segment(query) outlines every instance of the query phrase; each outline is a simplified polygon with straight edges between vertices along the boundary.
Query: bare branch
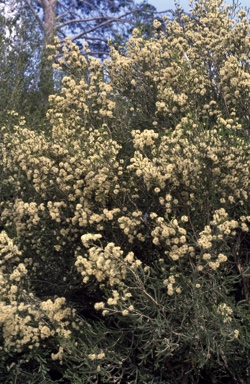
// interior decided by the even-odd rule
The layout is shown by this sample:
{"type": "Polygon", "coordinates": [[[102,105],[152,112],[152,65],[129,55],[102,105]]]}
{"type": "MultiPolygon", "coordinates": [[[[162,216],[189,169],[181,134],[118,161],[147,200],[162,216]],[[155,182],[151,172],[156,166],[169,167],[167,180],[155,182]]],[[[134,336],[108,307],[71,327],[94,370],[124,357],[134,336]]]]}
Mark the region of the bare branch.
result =
{"type": "Polygon", "coordinates": [[[82,4],[83,3],[87,5],[93,9],[99,12],[101,11],[91,3],[92,2],[82,0],[82,4]]]}
{"type": "Polygon", "coordinates": [[[107,19],[107,17],[95,17],[91,18],[86,18],[82,19],[76,18],[77,19],[68,20],[62,23],[57,25],[56,28],[57,29],[61,28],[67,25],[74,23],[80,23],[93,21],[98,20],[107,19]]]}
{"type": "Polygon", "coordinates": [[[131,21],[126,19],[120,19],[125,15],[123,15],[117,18],[111,18],[105,22],[98,25],[82,32],[77,35],[76,35],[72,37],[71,38],[72,41],[76,40],[80,38],[88,33],[90,33],[102,27],[112,23],[118,21],[121,23],[126,23],[133,24],[135,23],[131,21]]]}
{"type": "Polygon", "coordinates": [[[57,1],[57,4],[61,7],[64,12],[64,13],[61,14],[56,17],[56,19],[59,19],[64,17],[68,15],[72,15],[75,9],[76,5],[77,4],[72,4],[68,7],[65,6],[61,1],[57,1]]]}
{"type": "Polygon", "coordinates": [[[91,37],[85,36],[86,41],[87,40],[100,41],[107,43],[108,41],[108,39],[101,38],[97,37],[91,37]]]}
{"type": "Polygon", "coordinates": [[[69,12],[71,11],[66,11],[66,12],[57,16],[56,19],[57,20],[66,16],[71,13],[69,12]]]}
{"type": "MultiPolygon", "coordinates": [[[[90,56],[97,55],[101,56],[106,55],[108,56],[109,54],[109,52],[103,51],[92,51],[91,54],[92,55],[90,56]]],[[[87,53],[85,56],[88,55],[87,53]]]]}
{"type": "Polygon", "coordinates": [[[98,29],[103,26],[107,25],[113,22],[114,21],[116,20],[114,19],[112,20],[110,20],[104,23],[98,25],[86,31],[84,31],[79,34],[72,37],[71,38],[72,41],[76,40],[82,37],[88,33],[92,32],[98,29]]]}
{"type": "MultiPolygon", "coordinates": [[[[34,16],[38,22],[42,30],[44,30],[44,25],[42,21],[39,17],[36,11],[32,5],[29,0],[24,0],[32,12],[34,16]]],[[[38,0],[37,1],[37,2],[40,6],[41,2],[38,0]]]]}
{"type": "MultiPolygon", "coordinates": [[[[70,24],[75,23],[89,22],[92,21],[104,19],[110,19],[107,21],[111,22],[115,21],[131,23],[131,21],[126,19],[122,20],[122,18],[132,14],[134,12],[128,12],[116,18],[114,18],[107,16],[101,16],[89,18],[79,19],[76,18],[76,19],[69,20],[60,24],[56,26],[56,29],[58,29],[70,24]]],[[[102,26],[102,24],[99,25],[102,26]]]]}

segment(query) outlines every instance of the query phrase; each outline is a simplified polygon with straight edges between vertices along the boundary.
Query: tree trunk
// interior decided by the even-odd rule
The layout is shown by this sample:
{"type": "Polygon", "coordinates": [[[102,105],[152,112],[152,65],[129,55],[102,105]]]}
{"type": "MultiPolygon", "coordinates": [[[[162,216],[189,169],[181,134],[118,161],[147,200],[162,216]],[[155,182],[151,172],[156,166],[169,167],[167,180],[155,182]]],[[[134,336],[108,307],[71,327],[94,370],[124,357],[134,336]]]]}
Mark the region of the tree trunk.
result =
{"type": "Polygon", "coordinates": [[[44,15],[44,23],[43,21],[44,26],[43,31],[44,29],[44,45],[42,53],[41,62],[41,67],[39,87],[44,99],[45,104],[46,103],[50,94],[53,93],[54,89],[53,74],[53,70],[51,64],[48,60],[48,53],[47,46],[53,42],[53,38],[55,33],[56,15],[56,6],[57,0],[42,0],[39,2],[43,9],[44,15]]]}
{"type": "Polygon", "coordinates": [[[41,0],[41,5],[43,9],[44,15],[44,43],[45,47],[52,42],[52,40],[54,36],[56,20],[56,6],[57,0],[41,0]]]}

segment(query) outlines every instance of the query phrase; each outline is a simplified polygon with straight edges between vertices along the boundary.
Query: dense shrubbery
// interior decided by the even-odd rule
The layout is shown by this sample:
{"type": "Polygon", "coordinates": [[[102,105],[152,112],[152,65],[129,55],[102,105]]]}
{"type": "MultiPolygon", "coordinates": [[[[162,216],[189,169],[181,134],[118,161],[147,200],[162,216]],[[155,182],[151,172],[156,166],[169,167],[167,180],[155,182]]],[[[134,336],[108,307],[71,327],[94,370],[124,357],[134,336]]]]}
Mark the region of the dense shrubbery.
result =
{"type": "Polygon", "coordinates": [[[250,337],[249,296],[250,159],[249,138],[249,53],[250,49],[249,22],[244,11],[235,14],[219,0],[203,1],[194,6],[191,16],[184,15],[178,20],[166,20],[166,33],[149,40],[142,39],[135,30],[125,53],[111,52],[111,59],[103,62],[83,54],[69,40],[65,42],[63,57],[58,58],[59,46],[55,45],[55,68],[65,74],[60,92],[50,97],[47,133],[36,132],[36,127],[28,127],[24,119],[12,113],[12,122],[1,129],[1,219],[4,229],[0,234],[1,274],[0,278],[2,339],[1,379],[3,383],[48,383],[60,380],[64,383],[247,383],[250,379],[249,355],[250,337]]]}

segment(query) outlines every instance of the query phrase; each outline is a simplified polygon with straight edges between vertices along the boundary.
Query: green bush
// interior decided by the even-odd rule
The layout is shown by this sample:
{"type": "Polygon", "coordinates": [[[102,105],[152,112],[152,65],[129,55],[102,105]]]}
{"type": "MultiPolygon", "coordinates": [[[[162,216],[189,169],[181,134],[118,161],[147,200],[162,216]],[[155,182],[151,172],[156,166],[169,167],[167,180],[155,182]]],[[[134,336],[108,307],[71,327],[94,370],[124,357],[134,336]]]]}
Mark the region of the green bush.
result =
{"type": "Polygon", "coordinates": [[[1,233],[0,321],[2,325],[2,383],[44,382],[83,383],[247,383],[249,379],[249,354],[250,338],[249,295],[250,152],[249,147],[249,21],[244,10],[233,15],[233,9],[224,5],[218,0],[196,2],[190,16],[184,14],[177,20],[166,20],[166,31],[147,41],[135,30],[124,54],[113,49],[110,59],[104,62],[80,53],[79,48],[66,39],[62,57],[58,56],[60,48],[56,41],[54,68],[65,73],[60,92],[51,96],[46,133],[38,132],[13,112],[14,125],[2,128],[1,155],[2,182],[1,187],[1,219],[4,229],[1,233]]]}

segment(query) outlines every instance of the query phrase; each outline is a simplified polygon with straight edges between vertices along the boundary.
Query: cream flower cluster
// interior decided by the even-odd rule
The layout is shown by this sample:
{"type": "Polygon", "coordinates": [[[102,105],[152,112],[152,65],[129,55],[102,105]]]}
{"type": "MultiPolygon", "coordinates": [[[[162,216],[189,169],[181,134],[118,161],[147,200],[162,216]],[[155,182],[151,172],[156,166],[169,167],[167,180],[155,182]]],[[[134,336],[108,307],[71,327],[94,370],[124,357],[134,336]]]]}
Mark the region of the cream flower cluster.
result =
{"type": "Polygon", "coordinates": [[[19,262],[21,253],[17,246],[18,245],[15,245],[13,240],[7,235],[6,231],[1,231],[0,234],[0,271],[3,272],[8,268],[9,264],[13,265],[19,262]]]}
{"type": "Polygon", "coordinates": [[[123,256],[124,252],[121,248],[113,243],[108,243],[105,247],[94,245],[94,242],[102,238],[101,234],[93,234],[87,233],[81,237],[83,245],[88,248],[87,257],[83,257],[77,254],[77,259],[75,265],[82,276],[84,283],[88,282],[90,276],[94,276],[99,283],[105,282],[107,284],[112,287],[116,285],[123,285],[123,281],[125,280],[127,271],[127,263],[132,268],[137,268],[141,263],[140,261],[134,260],[134,256],[133,252],[128,253],[125,257],[123,256]]]}
{"type": "Polygon", "coordinates": [[[4,339],[4,347],[6,350],[10,350],[14,349],[20,352],[29,346],[30,350],[43,344],[43,341],[51,337],[56,336],[65,339],[69,338],[71,334],[72,322],[75,313],[69,308],[63,308],[65,302],[65,298],[59,298],[54,301],[50,300],[40,303],[31,296],[29,297],[23,290],[21,297],[15,294],[15,301],[14,299],[14,295],[11,296],[13,286],[12,284],[8,298],[12,300],[9,303],[5,302],[0,302],[0,310],[1,314],[0,319],[0,323],[2,327],[4,339]],[[19,301],[22,296],[23,301],[19,301]]]}
{"type": "Polygon", "coordinates": [[[38,300],[34,300],[32,296],[26,295],[24,291],[21,292],[22,302],[17,294],[17,290],[12,289],[16,286],[9,286],[8,299],[10,302],[0,302],[0,310],[1,314],[0,319],[0,323],[2,327],[4,339],[4,347],[6,350],[10,350],[14,349],[20,352],[28,346],[31,349],[39,346],[43,344],[43,340],[53,336],[59,336],[63,339],[70,337],[71,331],[69,325],[72,321],[74,314],[70,308],[62,308],[65,299],[58,299],[54,302],[50,300],[49,302],[41,302],[39,307],[38,300]],[[59,303],[58,304],[59,300],[63,302],[59,303]]]}
{"type": "Polygon", "coordinates": [[[1,297],[0,310],[0,326],[1,324],[4,340],[4,349],[9,350],[15,350],[19,352],[26,348],[32,349],[41,345],[44,340],[52,336],[59,336],[64,339],[70,337],[72,325],[71,323],[75,316],[75,312],[66,306],[65,298],[58,298],[54,300],[41,301],[32,294],[28,294],[26,290],[28,275],[31,263],[29,259],[24,259],[24,262],[20,262],[22,254],[9,236],[3,230],[0,234],[0,255],[1,259],[0,272],[0,293],[1,297]]]}
{"type": "Polygon", "coordinates": [[[180,294],[182,291],[181,287],[177,285],[176,277],[178,278],[179,277],[177,273],[177,276],[176,276],[173,274],[171,274],[168,278],[163,281],[163,285],[167,287],[167,293],[170,297],[171,296],[175,293],[180,294]]]}
{"type": "Polygon", "coordinates": [[[232,317],[233,311],[231,307],[224,303],[220,303],[217,309],[217,311],[223,318],[223,322],[226,323],[230,322],[232,321],[232,317]]]}

